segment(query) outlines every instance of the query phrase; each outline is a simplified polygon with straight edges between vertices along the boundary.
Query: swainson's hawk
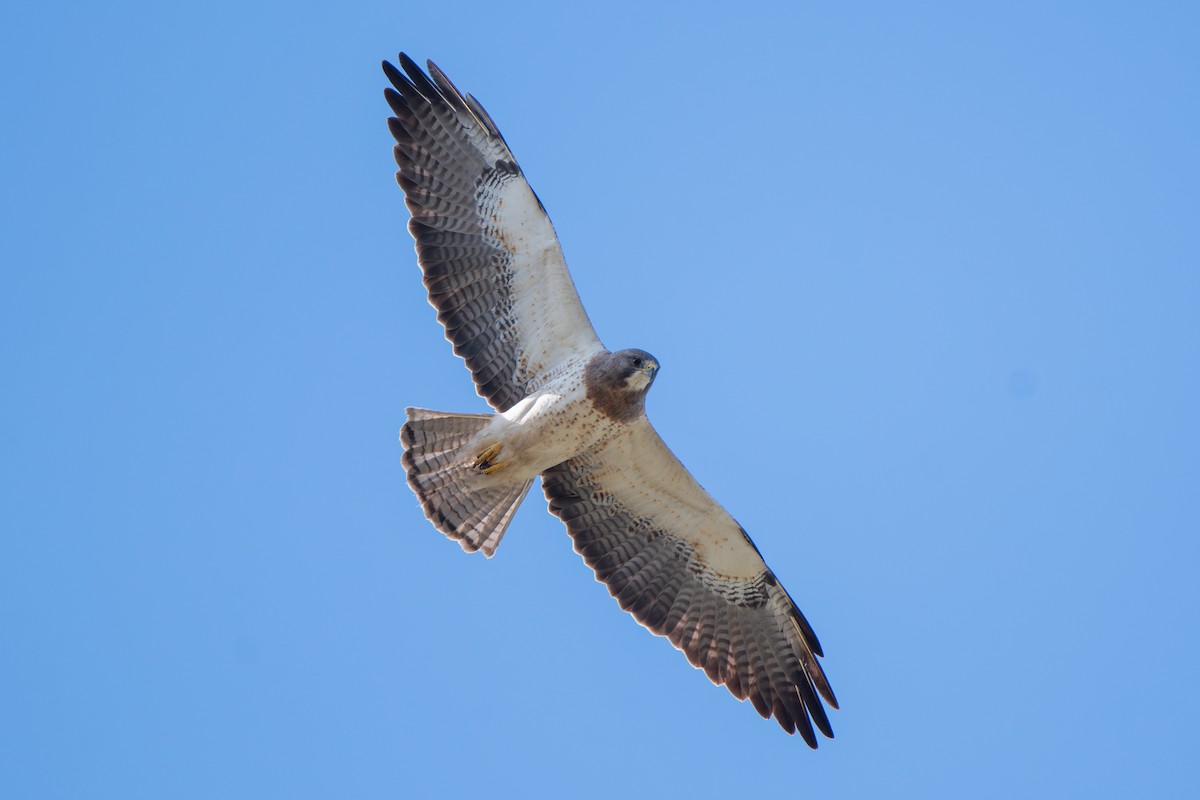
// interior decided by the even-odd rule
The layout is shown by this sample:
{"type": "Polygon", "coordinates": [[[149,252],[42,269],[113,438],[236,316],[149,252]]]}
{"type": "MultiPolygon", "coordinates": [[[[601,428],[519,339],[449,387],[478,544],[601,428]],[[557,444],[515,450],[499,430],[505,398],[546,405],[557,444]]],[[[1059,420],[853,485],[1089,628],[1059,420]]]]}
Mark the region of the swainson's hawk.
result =
{"type": "Polygon", "coordinates": [[[823,653],[815,633],[741,527],[691,476],[659,437],[645,416],[644,401],[660,365],[643,350],[608,351],[592,328],[573,285],[552,224],[490,116],[472,96],[461,93],[431,61],[427,73],[401,53],[400,70],[385,61],[397,176],[412,217],[410,226],[429,299],[454,349],[471,371],[479,394],[496,410],[495,414],[459,414],[409,408],[401,434],[407,479],[432,524],[467,550],[493,554],[522,499],[540,474],[550,510],[564,521],[576,548],[621,606],[653,633],[666,637],[713,680],[816,748],[813,725],[830,738],[833,734],[820,698],[834,708],[838,705],[817,658],[823,653]]]}

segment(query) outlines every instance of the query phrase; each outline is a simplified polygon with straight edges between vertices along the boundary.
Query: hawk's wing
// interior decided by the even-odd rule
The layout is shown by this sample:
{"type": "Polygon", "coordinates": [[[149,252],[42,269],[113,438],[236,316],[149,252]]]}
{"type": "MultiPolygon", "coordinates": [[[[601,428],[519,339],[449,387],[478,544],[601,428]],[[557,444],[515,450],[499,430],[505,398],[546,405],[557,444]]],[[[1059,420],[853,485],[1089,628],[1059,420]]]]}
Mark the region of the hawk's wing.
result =
{"type": "Polygon", "coordinates": [[[461,94],[431,61],[428,76],[404,54],[399,55],[405,75],[385,61],[383,67],[394,88],[385,89],[385,97],[396,116],[388,120],[396,142],[397,177],[412,216],[410,226],[428,294],[455,352],[466,361],[480,394],[497,410],[504,411],[539,387],[556,368],[602,348],[574,288],[553,226],[491,118],[472,96],[461,94]]]}
{"type": "Polygon", "coordinates": [[[810,746],[817,747],[810,718],[827,737],[834,735],[817,693],[834,709],[838,704],[816,657],[823,655],[817,637],[784,588],[780,585],[743,529],[692,477],[643,417],[615,438],[591,451],[546,471],[541,477],[551,511],[565,522],[577,550],[623,608],[653,633],[666,637],[717,684],[723,684],[739,699],[749,698],[762,717],[773,716],[787,732],[799,731],[810,746]]]}

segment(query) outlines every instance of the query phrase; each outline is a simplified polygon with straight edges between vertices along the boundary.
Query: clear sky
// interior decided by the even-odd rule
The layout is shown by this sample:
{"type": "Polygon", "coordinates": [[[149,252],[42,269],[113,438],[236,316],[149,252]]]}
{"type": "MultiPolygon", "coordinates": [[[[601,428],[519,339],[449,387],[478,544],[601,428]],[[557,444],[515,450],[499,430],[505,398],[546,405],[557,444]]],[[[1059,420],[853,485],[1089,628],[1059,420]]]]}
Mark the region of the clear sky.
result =
{"type": "Polygon", "coordinates": [[[357,3],[117,3],[6,3],[0,17],[3,106],[0,196],[0,506],[0,793],[13,798],[707,797],[1192,797],[1200,778],[1196,749],[1200,528],[1200,14],[1193,3],[357,3]],[[663,362],[647,410],[668,444],[749,532],[819,633],[842,709],[831,716],[838,737],[814,753],[734,699],[633,622],[593,579],[535,489],[493,560],[466,555],[427,524],[403,480],[397,436],[405,406],[485,411],[425,302],[392,161],[379,62],[401,50],[435,61],[492,112],[554,220],[584,303],[606,345],[644,347],[663,362]]]}

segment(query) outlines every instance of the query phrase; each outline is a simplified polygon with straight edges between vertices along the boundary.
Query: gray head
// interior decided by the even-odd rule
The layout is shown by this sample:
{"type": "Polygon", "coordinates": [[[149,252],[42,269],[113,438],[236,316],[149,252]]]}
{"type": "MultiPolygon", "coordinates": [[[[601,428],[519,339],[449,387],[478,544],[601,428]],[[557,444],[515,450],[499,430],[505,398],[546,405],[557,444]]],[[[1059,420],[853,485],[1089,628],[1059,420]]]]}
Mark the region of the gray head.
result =
{"type": "Polygon", "coordinates": [[[621,421],[632,421],[643,414],[645,397],[659,369],[659,363],[651,354],[639,349],[626,349],[615,352],[596,354],[588,364],[584,375],[588,395],[596,407],[608,417],[621,421]]]}

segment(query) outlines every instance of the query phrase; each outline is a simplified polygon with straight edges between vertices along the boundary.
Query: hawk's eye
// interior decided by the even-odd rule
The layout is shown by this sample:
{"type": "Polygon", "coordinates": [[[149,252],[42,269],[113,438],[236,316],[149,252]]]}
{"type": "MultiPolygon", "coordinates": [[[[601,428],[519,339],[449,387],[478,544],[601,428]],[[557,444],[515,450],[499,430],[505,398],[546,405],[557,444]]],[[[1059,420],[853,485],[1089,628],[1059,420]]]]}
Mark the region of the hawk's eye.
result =
{"type": "Polygon", "coordinates": [[[641,368],[643,365],[643,360],[639,357],[634,357],[632,360],[633,365],[637,368],[641,368]]]}

